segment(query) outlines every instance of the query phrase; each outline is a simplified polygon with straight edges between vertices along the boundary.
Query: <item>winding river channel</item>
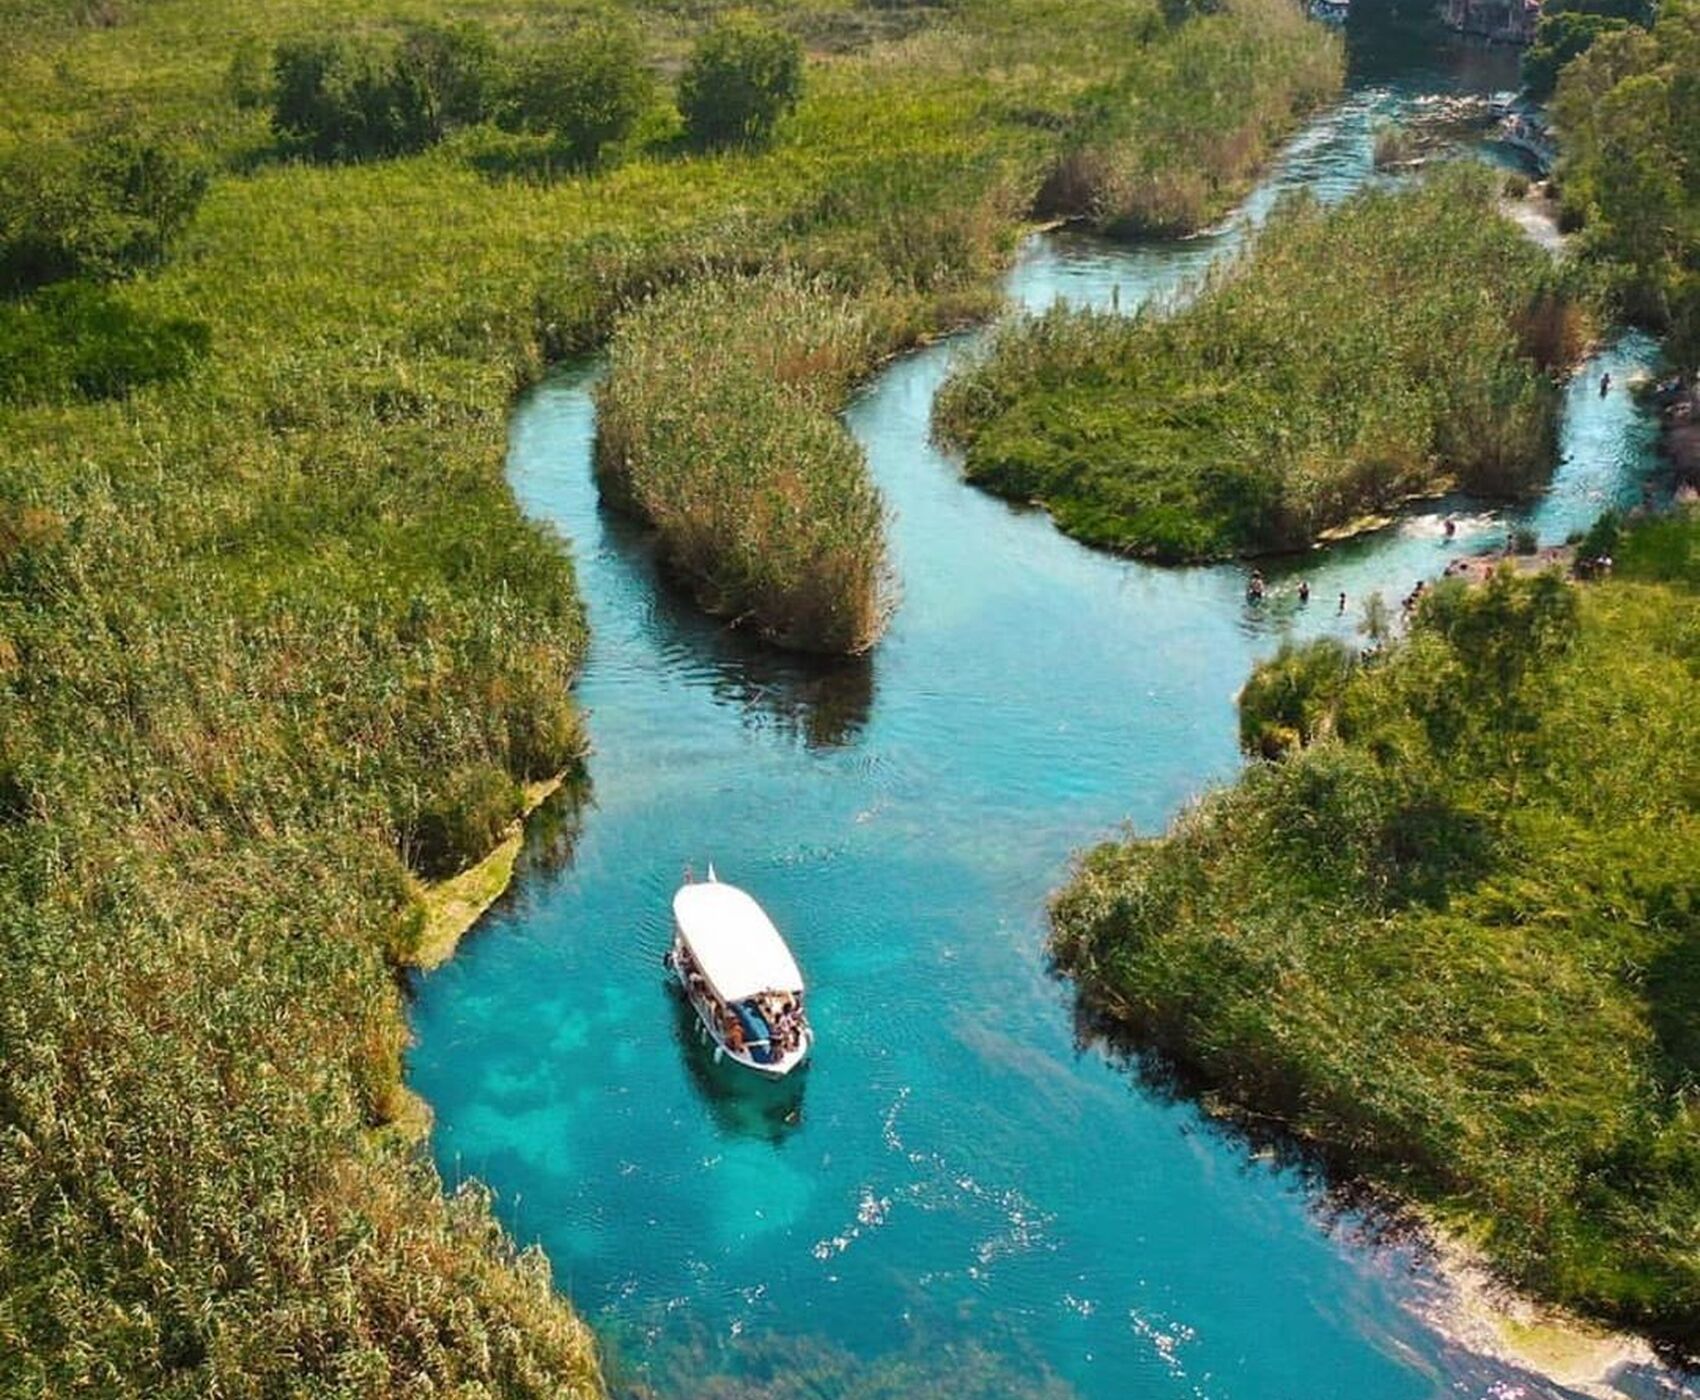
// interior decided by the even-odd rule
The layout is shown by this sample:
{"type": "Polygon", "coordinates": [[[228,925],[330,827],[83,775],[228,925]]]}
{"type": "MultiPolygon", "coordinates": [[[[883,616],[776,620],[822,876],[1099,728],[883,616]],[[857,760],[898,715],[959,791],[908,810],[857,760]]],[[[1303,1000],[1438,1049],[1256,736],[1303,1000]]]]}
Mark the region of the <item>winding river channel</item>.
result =
{"type": "MultiPolygon", "coordinates": [[[[595,638],[579,690],[595,743],[589,791],[544,810],[514,889],[447,966],[418,982],[410,1079],[437,1112],[433,1146],[446,1180],[484,1179],[517,1239],[545,1247],[561,1285],[598,1329],[622,1394],[701,1395],[1415,1397],[1565,1394],[1432,1324],[1441,1281],[1403,1247],[1369,1242],[1353,1216],[1325,1215],[1312,1182],[1252,1151],[1076,1033],[1070,989],[1046,970],[1044,902],[1078,848],[1123,826],[1158,831],[1193,795],[1236,774],[1234,691],[1284,636],[1351,631],[1359,600],[1379,588],[1391,598],[1525,521],[1553,542],[1639,492],[1653,464],[1652,427],[1620,390],[1598,396],[1601,371],[1621,385],[1654,357],[1649,342],[1621,340],[1576,380],[1551,491],[1515,516],[1457,499],[1418,509],[1390,529],[1273,569],[1271,601],[1248,609],[1240,567],[1161,570],[1087,551],[1044,518],[975,492],[929,441],[929,405],[969,335],[892,363],[847,414],[893,511],[891,543],[902,599],[887,637],[869,660],[825,667],[777,656],[699,617],[659,581],[641,533],[600,510],[590,470],[593,366],[551,380],[520,402],[512,424],[510,476],[522,503],[571,542],[595,638]],[[777,1092],[710,1063],[663,981],[669,900],[686,864],[711,860],[776,915],[811,981],[817,1059],[777,1092]]],[[[1335,199],[1371,179],[1372,125],[1442,94],[1511,87],[1511,55],[1430,52],[1424,70],[1360,58],[1346,98],[1303,130],[1241,212],[1255,221],[1289,188],[1335,199]]],[[[1244,237],[1237,226],[1186,242],[1114,246],[1057,234],[1032,241],[1009,278],[1011,301],[1137,304],[1176,291],[1244,237]]]]}

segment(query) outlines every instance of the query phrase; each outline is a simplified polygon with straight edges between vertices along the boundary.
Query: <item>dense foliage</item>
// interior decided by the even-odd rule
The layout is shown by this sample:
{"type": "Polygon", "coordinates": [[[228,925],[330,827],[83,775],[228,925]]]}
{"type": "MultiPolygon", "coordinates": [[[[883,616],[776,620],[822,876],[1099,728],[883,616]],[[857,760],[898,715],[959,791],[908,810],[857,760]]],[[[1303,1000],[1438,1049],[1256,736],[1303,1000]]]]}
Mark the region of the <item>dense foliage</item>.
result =
{"type": "Polygon", "coordinates": [[[653,300],[616,327],[608,376],[598,396],[597,468],[604,496],[656,526],[663,556],[709,611],[738,618],[783,645],[837,653],[863,652],[878,638],[888,606],[882,502],[867,473],[861,450],[837,416],[856,380],[869,369],[878,342],[866,314],[846,299],[788,278],[693,283],[653,300]]]}
{"type": "MultiPolygon", "coordinates": [[[[1656,523],[1622,540],[1615,579],[1580,592],[1556,577],[1442,585],[1420,610],[1410,638],[1337,685],[1334,659],[1324,665],[1327,722],[1297,756],[1251,767],[1239,783],[1187,811],[1164,839],[1103,847],[1088,856],[1053,908],[1055,950],[1093,1008],[1249,1121],[1314,1148],[1341,1171],[1394,1187],[1476,1241],[1519,1283],[1608,1319],[1648,1328],[1691,1348],[1700,1343],[1700,1274],[1692,1233],[1700,1205],[1700,997],[1700,775],[1688,714],[1700,675],[1700,519],[1656,523]]],[[[1258,704],[1271,690],[1261,675],[1246,697],[1258,704]]]]}
{"type": "Polygon", "coordinates": [[[205,193],[208,175],[201,160],[173,143],[147,136],[112,131],[82,143],[48,142],[0,156],[0,293],[14,293],[74,277],[109,279],[157,265],[186,225],[205,193]]]}
{"type": "Polygon", "coordinates": [[[1136,38],[1147,46],[1144,61],[1087,88],[1077,101],[1089,120],[1075,122],[1036,199],[1039,214],[1083,219],[1115,235],[1192,233],[1222,211],[1289,128],[1294,115],[1318,107],[1338,91],[1339,54],[1292,5],[1211,3],[1163,5],[1168,23],[1152,14],[1136,38]]]}
{"type": "MultiPolygon", "coordinates": [[[[298,149],[328,160],[389,156],[421,150],[443,139],[451,129],[483,120],[490,112],[496,77],[496,48],[486,32],[472,23],[451,26],[416,26],[399,39],[320,35],[281,42],[274,56],[272,123],[279,136],[298,149]]],[[[251,87],[251,78],[233,80],[238,98],[251,87]]]]}
{"type": "Polygon", "coordinates": [[[802,46],[792,34],[762,24],[747,14],[736,14],[713,26],[699,41],[679,82],[679,103],[688,136],[699,145],[709,147],[767,139],[780,118],[795,108],[801,96],[803,73],[802,46]]]}
{"type": "Polygon", "coordinates": [[[1617,269],[1623,309],[1667,333],[1670,352],[1685,366],[1700,365],[1700,7],[1691,0],[1664,0],[1651,32],[1632,27],[1603,36],[1562,72],[1554,107],[1563,135],[1564,157],[1561,170],[1566,207],[1584,224],[1583,252],[1617,269]]]}
{"type": "Polygon", "coordinates": [[[211,347],[207,324],[184,317],[157,316],[138,312],[113,293],[80,281],[43,289],[30,298],[0,304],[0,399],[21,403],[81,397],[94,398],[120,396],[144,384],[184,378],[211,347]]]}
{"type": "Polygon", "coordinates": [[[606,14],[581,22],[570,35],[533,45],[516,61],[504,117],[524,129],[549,133],[581,164],[595,164],[609,145],[627,138],[654,103],[653,82],[636,26],[615,14],[606,14]]]}
{"type": "MultiPolygon", "coordinates": [[[[309,0],[114,6],[111,24],[81,24],[64,5],[33,4],[0,29],[0,157],[58,178],[116,111],[177,135],[216,176],[192,214],[67,269],[82,278],[134,271],[101,305],[136,319],[126,352],[177,320],[206,327],[186,362],[163,355],[106,397],[28,367],[0,401],[0,1171],[0,1393],[581,1395],[597,1387],[593,1348],[535,1255],[516,1260],[475,1191],[450,1196],[401,1129],[404,1020],[394,978],[422,931],[415,878],[472,860],[512,809],[514,784],[574,764],[584,742],[568,691],[584,641],[571,571],[559,542],[520,517],[500,474],[509,399],[546,361],[600,344],[622,311],[674,284],[785,265],[886,345],[985,304],[985,282],[1093,88],[1149,63],[1142,98],[1159,107],[1191,102],[1145,40],[1148,0],[963,0],[940,24],[846,0],[811,0],[807,14],[843,13],[864,45],[812,65],[802,102],[765,146],[703,156],[682,152],[665,120],[632,132],[625,163],[588,170],[553,129],[509,131],[466,115],[492,99],[477,72],[363,2],[338,11],[356,50],[298,88],[303,111],[333,96],[323,150],[390,160],[282,160],[270,114],[285,98],[269,58],[324,22],[309,0]]],[[[649,71],[678,71],[715,6],[620,6],[640,23],[649,71]]],[[[522,3],[488,16],[500,60],[562,37],[558,6],[522,3]]],[[[1286,0],[1240,0],[1247,12],[1305,33],[1286,0]]],[[[299,127],[307,155],[320,142],[318,118],[299,127]]]]}
{"type": "Polygon", "coordinates": [[[1042,501],[1064,530],[1089,542],[1176,562],[1298,546],[1359,517],[1453,483],[1483,495],[1513,495],[1538,482],[1553,460],[1558,375],[1579,350],[1580,321],[1549,258],[1493,211],[1494,183],[1483,172],[1456,170],[1414,191],[1366,191],[1332,211],[1302,200],[1280,208],[1249,250],[1175,313],[1145,309],[1136,318],[1063,308],[1005,326],[984,356],[963,368],[939,396],[936,423],[945,438],[965,448],[968,478],[1004,495],[1042,501]]]}

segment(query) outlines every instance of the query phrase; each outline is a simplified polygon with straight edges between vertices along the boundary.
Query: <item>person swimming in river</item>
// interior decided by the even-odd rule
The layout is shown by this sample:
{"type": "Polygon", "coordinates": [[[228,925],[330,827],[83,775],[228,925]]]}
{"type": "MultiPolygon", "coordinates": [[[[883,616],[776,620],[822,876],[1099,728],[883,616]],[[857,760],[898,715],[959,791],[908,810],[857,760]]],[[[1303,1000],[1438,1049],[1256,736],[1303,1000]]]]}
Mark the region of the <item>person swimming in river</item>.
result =
{"type": "Polygon", "coordinates": [[[1444,534],[1447,539],[1451,539],[1455,536],[1457,527],[1454,519],[1449,516],[1444,519],[1443,526],[1444,534]]]}
{"type": "Polygon", "coordinates": [[[1338,613],[1343,616],[1347,609],[1347,594],[1343,591],[1339,594],[1338,607],[1338,613]]]}
{"type": "Polygon", "coordinates": [[[1311,589],[1307,580],[1301,580],[1298,587],[1298,597],[1301,604],[1308,604],[1311,593],[1311,589]]]}
{"type": "Polygon", "coordinates": [[[1602,377],[1600,384],[1600,396],[1603,398],[1608,394],[1611,386],[1611,376],[1608,371],[1602,377]]]}
{"type": "Polygon", "coordinates": [[[1261,602],[1265,595],[1265,582],[1260,570],[1254,570],[1246,590],[1247,601],[1254,603],[1261,602]]]}

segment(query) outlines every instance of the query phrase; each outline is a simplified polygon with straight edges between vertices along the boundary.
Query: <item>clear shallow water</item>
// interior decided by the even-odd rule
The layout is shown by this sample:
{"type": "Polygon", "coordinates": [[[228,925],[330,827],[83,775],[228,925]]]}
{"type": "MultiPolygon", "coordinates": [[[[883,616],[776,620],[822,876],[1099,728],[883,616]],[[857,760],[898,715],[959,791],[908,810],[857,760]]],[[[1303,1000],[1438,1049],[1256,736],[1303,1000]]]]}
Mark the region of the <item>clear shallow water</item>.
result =
{"type": "MultiPolygon", "coordinates": [[[[1286,635],[1352,629],[1358,600],[1379,587],[1395,597],[1457,553],[1502,539],[1508,522],[1465,501],[1440,502],[1380,534],[1280,565],[1269,604],[1248,609],[1239,567],[1162,571],[1082,550],[1032,513],[969,490],[927,440],[929,405],[961,342],[894,363],[848,413],[895,515],[891,545],[904,596],[888,636],[872,659],[826,667],[775,656],[704,620],[658,583],[640,532],[599,510],[590,473],[590,370],[553,380],[523,400],[513,420],[510,473],[522,502],[571,541],[595,636],[579,692],[596,744],[589,795],[540,824],[517,888],[445,968],[418,983],[411,1079],[438,1114],[433,1146],[446,1177],[487,1180],[517,1238],[546,1247],[560,1282],[599,1328],[621,1388],[639,1394],[1362,1397],[1560,1393],[1448,1343],[1416,1315],[1433,1285],[1403,1252],[1324,1224],[1307,1183],[1214,1131],[1193,1106],[1168,1102],[1096,1046],[1078,1044],[1069,990],[1045,971],[1043,904],[1075,849],[1126,824],[1155,831],[1192,795],[1235,774],[1233,696],[1255,660],[1286,635]],[[662,978],[669,898],[686,863],[712,860],[775,914],[811,980],[818,1054],[805,1075],[774,1089],[712,1064],[662,978]],[[1316,592],[1302,609],[1292,589],[1301,573],[1316,592]],[[1458,539],[1443,540],[1442,513],[1461,520],[1458,539]]],[[[1554,488],[1524,514],[1551,540],[1588,523],[1608,501],[1638,499],[1651,430],[1620,390],[1597,396],[1599,366],[1578,380],[1554,488]]],[[[1010,279],[1015,302],[1139,300],[1172,292],[1239,235],[1226,232],[1184,243],[1121,250],[1072,238],[1035,241],[1010,279]]],[[[1254,218],[1295,184],[1338,197],[1368,176],[1372,121],[1425,91],[1506,80],[1456,70],[1358,90],[1308,130],[1247,206],[1254,218]]],[[[1653,348],[1630,339],[1606,355],[1619,385],[1653,348]]]]}

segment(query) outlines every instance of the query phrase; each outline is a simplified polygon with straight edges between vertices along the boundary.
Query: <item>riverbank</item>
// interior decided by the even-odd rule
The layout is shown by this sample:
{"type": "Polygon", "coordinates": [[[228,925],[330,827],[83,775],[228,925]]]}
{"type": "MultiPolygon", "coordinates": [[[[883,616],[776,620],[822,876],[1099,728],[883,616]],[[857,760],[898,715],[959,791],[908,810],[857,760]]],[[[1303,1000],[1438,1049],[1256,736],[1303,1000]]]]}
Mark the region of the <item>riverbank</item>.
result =
{"type": "Polygon", "coordinates": [[[564,773],[525,786],[521,814],[508,826],[499,842],[487,855],[460,873],[438,881],[420,882],[417,887],[422,922],[417,941],[396,957],[400,965],[427,973],[452,957],[458,944],[509,888],[516,862],[524,844],[527,821],[540,806],[560,791],[568,776],[564,773]]]}
{"type": "Polygon", "coordinates": [[[946,440],[962,450],[967,478],[1002,495],[1045,505],[1062,530],[1088,543],[1164,562],[1187,562],[1300,548],[1415,497],[1451,489],[1512,498],[1539,482],[1550,467],[1561,378],[1581,351],[1586,322],[1561,270],[1512,223],[1497,216],[1498,184],[1488,173],[1454,168],[1411,190],[1362,192],[1334,210],[1297,204],[1277,213],[1238,264],[1211,279],[1181,309],[1131,318],[1065,310],[1010,324],[941,394],[935,423],[946,440]],[[1480,294],[1483,267],[1496,269],[1486,297],[1480,294]]]}
{"type": "Polygon", "coordinates": [[[1088,855],[1053,907],[1055,953],[1088,1005],[1106,1015],[1141,1048],[1347,1179],[1420,1203],[1445,1232],[1470,1240],[1503,1279],[1574,1311],[1692,1350],[1700,1339],[1700,1284],[1687,1251],[1697,1127],[1681,1087],[1700,1064],[1689,977],[1700,822],[1682,727],[1693,657],[1676,637],[1693,606],[1698,518],[1643,522],[1619,541],[1613,578],[1581,591],[1547,576],[1430,589],[1407,639],[1374,665],[1293,669],[1307,694],[1252,685],[1258,704],[1318,712],[1313,743],[1293,759],[1259,765],[1182,815],[1163,839],[1102,847],[1088,855]]]}

